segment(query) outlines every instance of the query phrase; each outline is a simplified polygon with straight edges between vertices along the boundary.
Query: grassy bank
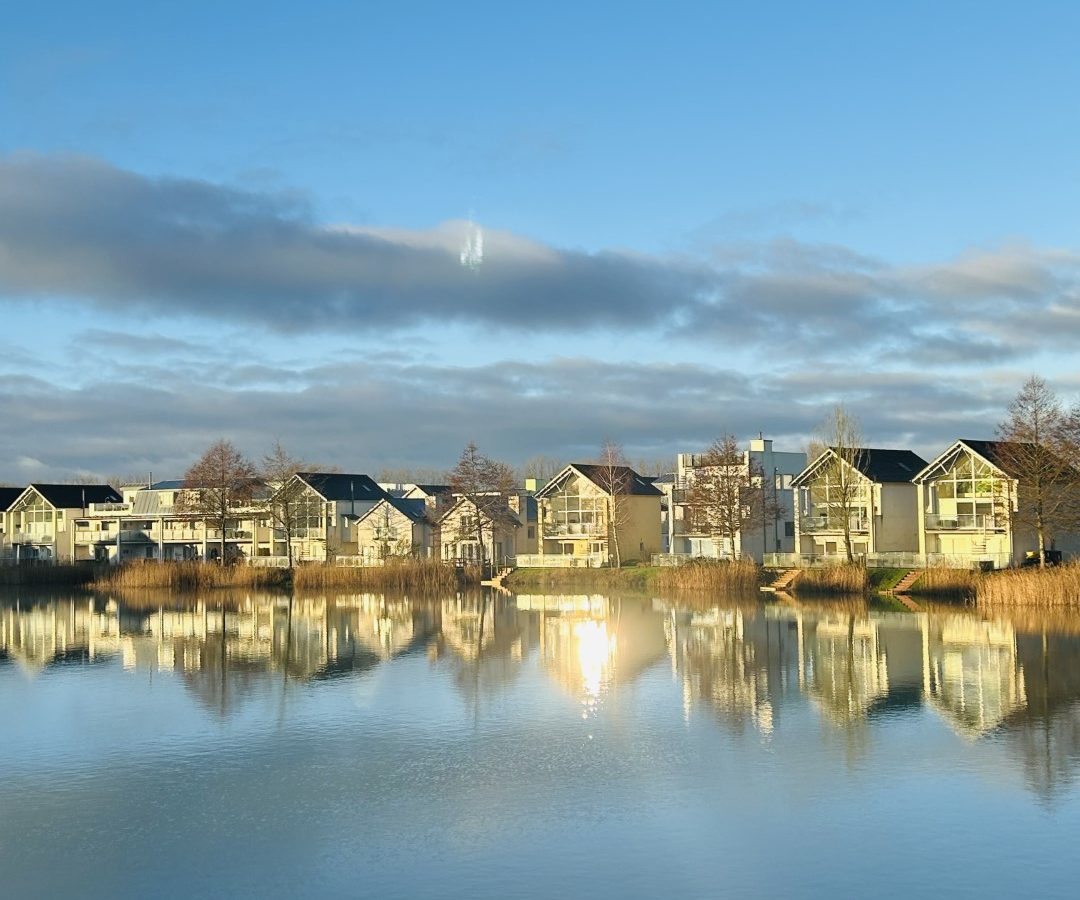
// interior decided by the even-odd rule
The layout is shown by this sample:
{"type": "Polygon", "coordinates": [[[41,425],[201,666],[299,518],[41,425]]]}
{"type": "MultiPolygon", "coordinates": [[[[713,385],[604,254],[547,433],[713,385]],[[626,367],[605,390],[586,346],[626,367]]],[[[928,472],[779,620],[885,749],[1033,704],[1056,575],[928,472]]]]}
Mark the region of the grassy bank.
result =
{"type": "Polygon", "coordinates": [[[35,585],[78,586],[90,584],[98,577],[103,569],[93,565],[17,565],[0,567],[0,586],[31,586],[35,585]]]}
{"type": "Polygon", "coordinates": [[[870,584],[866,568],[856,565],[843,564],[810,568],[803,570],[792,586],[794,592],[798,595],[842,595],[863,594],[868,591],[870,584]]]}
{"type": "Polygon", "coordinates": [[[514,570],[503,583],[507,588],[517,591],[549,590],[555,592],[579,589],[654,589],[664,591],[726,592],[756,590],[760,582],[760,569],[751,561],[695,560],[676,567],[630,566],[622,568],[527,568],[514,570]]]}
{"type": "Polygon", "coordinates": [[[1059,609],[1068,608],[1080,610],[1080,562],[1045,569],[1029,568],[1002,571],[978,577],[974,586],[974,596],[979,607],[1022,607],[1036,609],[1059,609]]]}
{"type": "Polygon", "coordinates": [[[970,569],[961,569],[937,567],[931,567],[924,572],[912,585],[908,593],[946,601],[971,601],[975,597],[978,584],[988,576],[970,569]]]}

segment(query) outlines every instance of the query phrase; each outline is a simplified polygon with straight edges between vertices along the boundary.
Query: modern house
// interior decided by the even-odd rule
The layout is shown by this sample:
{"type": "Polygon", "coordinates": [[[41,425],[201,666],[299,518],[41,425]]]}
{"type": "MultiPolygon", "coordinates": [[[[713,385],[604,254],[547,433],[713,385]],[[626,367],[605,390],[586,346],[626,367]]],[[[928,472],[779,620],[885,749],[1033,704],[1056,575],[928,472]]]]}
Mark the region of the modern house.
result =
{"type": "MultiPolygon", "coordinates": [[[[706,454],[682,453],[677,456],[677,470],[671,484],[670,508],[667,518],[667,552],[677,557],[737,558],[750,557],[760,564],[765,553],[791,553],[795,551],[794,478],[806,468],[806,453],[774,451],[772,440],[759,438],[751,441],[734,476],[760,495],[758,508],[766,512],[752,527],[741,531],[732,546],[730,540],[717,534],[694,508],[693,495],[695,482],[708,468],[709,458],[706,454]]],[[[665,490],[667,485],[660,483],[656,487],[665,490]]]]}
{"type": "Polygon", "coordinates": [[[613,541],[617,541],[621,561],[647,560],[662,550],[661,511],[663,492],[652,483],[629,467],[578,463],[567,466],[536,494],[539,527],[537,555],[518,564],[545,566],[606,566],[616,558],[613,541]]]}
{"type": "Polygon", "coordinates": [[[389,483],[380,482],[379,486],[387,492],[391,497],[408,500],[423,499],[429,515],[434,522],[456,502],[452,488],[447,484],[389,483]]]}
{"type": "Polygon", "coordinates": [[[841,453],[829,447],[792,480],[792,484],[798,495],[795,513],[796,553],[803,557],[843,560],[846,556],[844,518],[846,514],[853,555],[858,558],[882,554],[919,553],[919,525],[917,489],[913,480],[926,466],[926,461],[910,450],[862,448],[841,453]]]}
{"type": "MultiPolygon", "coordinates": [[[[1000,568],[1021,563],[1028,553],[1038,551],[1038,536],[1032,527],[1019,524],[1014,515],[1023,498],[1021,485],[1010,459],[1009,446],[1006,442],[962,439],[955,442],[917,474],[914,480],[918,490],[919,550],[928,562],[959,567],[978,565],[1000,568]]],[[[1071,556],[1080,551],[1080,534],[1057,534],[1051,536],[1051,547],[1071,556]]]]}
{"type": "Polygon", "coordinates": [[[29,559],[68,562],[84,557],[76,554],[76,523],[91,507],[122,504],[123,497],[110,485],[29,484],[9,506],[6,525],[8,531],[6,537],[13,558],[20,561],[29,559]]]}
{"type": "Polygon", "coordinates": [[[385,498],[360,515],[352,524],[353,536],[357,548],[356,565],[381,565],[389,559],[410,557],[415,558],[427,558],[433,554],[435,527],[428,515],[425,500],[421,498],[411,499],[385,498]]]}
{"type": "MultiPolygon", "coordinates": [[[[293,479],[301,488],[299,522],[292,535],[293,557],[296,561],[329,561],[338,556],[354,557],[359,555],[355,525],[361,517],[372,510],[381,500],[390,499],[390,495],[367,475],[352,473],[317,473],[306,472],[294,474],[293,479]]],[[[274,538],[274,551],[270,556],[287,557],[284,532],[276,528],[274,538]]]]}
{"type": "Polygon", "coordinates": [[[478,538],[483,541],[483,559],[499,566],[520,555],[519,545],[528,550],[528,538],[519,536],[529,527],[518,512],[505,497],[489,505],[481,501],[480,505],[465,497],[458,497],[454,504],[438,520],[438,557],[444,561],[481,563],[481,548],[478,538]],[[477,517],[481,523],[477,529],[477,517]]]}

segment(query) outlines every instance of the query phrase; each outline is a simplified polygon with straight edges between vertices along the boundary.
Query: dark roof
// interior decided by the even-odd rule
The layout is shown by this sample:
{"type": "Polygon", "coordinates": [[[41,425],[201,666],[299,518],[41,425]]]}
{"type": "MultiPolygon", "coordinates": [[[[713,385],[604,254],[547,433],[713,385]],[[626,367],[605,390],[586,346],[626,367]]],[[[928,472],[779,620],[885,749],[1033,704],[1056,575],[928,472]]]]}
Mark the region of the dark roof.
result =
{"type": "Polygon", "coordinates": [[[441,484],[415,484],[414,487],[423,491],[429,494],[448,494],[452,493],[452,489],[449,485],[441,484]]]}
{"type": "MultiPolygon", "coordinates": [[[[394,497],[385,498],[385,502],[414,522],[419,522],[425,520],[427,508],[425,500],[421,498],[405,499],[394,497]]],[[[357,522],[362,521],[379,507],[378,501],[368,509],[353,519],[357,522]]]]}
{"type": "Polygon", "coordinates": [[[185,482],[182,480],[164,480],[152,484],[149,489],[154,490],[181,490],[184,486],[185,482]]]}
{"type": "Polygon", "coordinates": [[[603,490],[605,485],[608,480],[608,469],[613,469],[614,477],[618,482],[628,484],[628,494],[647,496],[662,496],[662,491],[655,487],[651,482],[628,466],[622,466],[610,467],[598,464],[581,464],[575,463],[571,466],[603,490]]]}
{"type": "Polygon", "coordinates": [[[363,474],[317,473],[300,472],[296,475],[328,501],[369,501],[387,498],[391,496],[368,476],[363,474]]]}
{"type": "Polygon", "coordinates": [[[982,457],[1008,474],[1014,474],[1010,472],[1010,449],[1019,447],[1024,445],[1014,442],[960,439],[960,442],[982,457]]]}
{"type": "Polygon", "coordinates": [[[32,483],[29,487],[33,488],[55,508],[61,509],[68,508],[81,508],[91,503],[122,502],[122,497],[115,489],[108,485],[102,484],[94,485],[50,484],[32,483]]]}
{"type": "Polygon", "coordinates": [[[865,448],[860,451],[857,459],[859,471],[871,480],[878,483],[901,482],[910,482],[928,463],[912,451],[903,450],[865,448]]]}
{"type": "Polygon", "coordinates": [[[17,498],[24,492],[25,488],[13,487],[0,487],[0,512],[7,511],[17,498]]]}

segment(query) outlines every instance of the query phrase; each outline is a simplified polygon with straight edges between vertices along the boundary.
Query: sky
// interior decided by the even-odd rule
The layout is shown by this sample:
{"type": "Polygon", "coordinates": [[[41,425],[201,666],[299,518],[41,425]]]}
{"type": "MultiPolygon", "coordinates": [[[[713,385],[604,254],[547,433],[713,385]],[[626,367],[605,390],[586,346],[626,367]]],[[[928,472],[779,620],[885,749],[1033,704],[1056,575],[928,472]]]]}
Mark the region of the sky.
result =
{"type": "Polygon", "coordinates": [[[0,481],[145,474],[178,478],[211,442],[223,436],[257,459],[277,440],[304,459],[353,471],[449,469],[467,441],[518,466],[536,455],[567,461],[593,458],[604,439],[619,440],[632,460],[698,450],[722,433],[773,438],[777,449],[799,449],[837,402],[858,416],[869,446],[910,448],[930,459],[958,437],[989,438],[1025,377],[1040,373],[1068,401],[1080,393],[1080,115],[1079,6],[1069,3],[789,3],[547,4],[531,10],[502,3],[12,3],[0,41],[0,481]],[[483,263],[463,267],[460,254],[475,226],[483,230],[483,263]]]}

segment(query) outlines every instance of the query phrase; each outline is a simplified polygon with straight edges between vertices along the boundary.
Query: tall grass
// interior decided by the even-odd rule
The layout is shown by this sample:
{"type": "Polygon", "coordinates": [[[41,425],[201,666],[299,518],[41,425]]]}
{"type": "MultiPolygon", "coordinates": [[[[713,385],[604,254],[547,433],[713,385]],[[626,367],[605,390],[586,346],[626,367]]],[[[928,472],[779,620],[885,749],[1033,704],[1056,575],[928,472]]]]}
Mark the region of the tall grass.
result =
{"type": "Polygon", "coordinates": [[[979,607],[1016,606],[1035,608],[1057,608],[1080,607],[1080,563],[1072,563],[1045,569],[1033,568],[1014,569],[990,574],[978,580],[975,593],[976,602],[979,607]]]}
{"type": "Polygon", "coordinates": [[[792,590],[799,595],[805,594],[811,595],[854,594],[864,593],[870,588],[866,569],[862,566],[847,563],[835,565],[803,569],[792,585],[792,590]]]}
{"type": "Polygon", "coordinates": [[[93,587],[100,590],[159,588],[174,590],[199,590],[232,587],[262,588],[285,586],[289,580],[285,570],[241,565],[226,566],[198,561],[136,561],[109,568],[93,581],[93,587]]]}
{"type": "Polygon", "coordinates": [[[752,560],[719,560],[703,559],[689,561],[680,566],[663,568],[656,576],[655,584],[659,589],[701,591],[752,591],[757,589],[760,579],[760,570],[752,560]]]}
{"type": "Polygon", "coordinates": [[[923,595],[947,599],[969,601],[974,599],[979,585],[987,576],[974,570],[934,566],[927,569],[911,586],[907,593],[914,595],[923,595]]]}
{"type": "Polygon", "coordinates": [[[89,584],[98,576],[100,569],[92,564],[80,565],[21,565],[0,566],[0,585],[24,586],[41,585],[73,586],[89,584]]]}
{"type": "Polygon", "coordinates": [[[470,576],[478,583],[480,570],[459,572],[455,567],[436,560],[404,559],[373,567],[345,567],[317,564],[303,565],[294,570],[293,583],[296,590],[327,589],[349,589],[353,588],[423,592],[433,593],[456,590],[461,583],[469,580],[470,576]]]}

